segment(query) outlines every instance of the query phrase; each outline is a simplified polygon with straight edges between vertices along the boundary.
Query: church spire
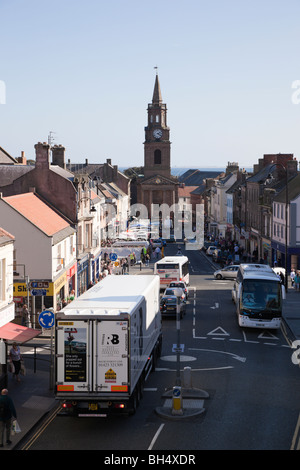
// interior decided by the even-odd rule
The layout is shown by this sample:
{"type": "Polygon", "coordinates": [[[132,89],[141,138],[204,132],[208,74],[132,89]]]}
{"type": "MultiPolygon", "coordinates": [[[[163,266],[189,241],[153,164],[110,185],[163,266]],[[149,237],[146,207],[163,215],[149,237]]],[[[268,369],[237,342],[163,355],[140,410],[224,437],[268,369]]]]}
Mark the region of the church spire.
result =
{"type": "Polygon", "coordinates": [[[157,67],[155,67],[156,69],[156,76],[154,89],[152,101],[152,104],[155,104],[160,105],[162,102],[162,97],[160,87],[157,70],[157,67]]]}

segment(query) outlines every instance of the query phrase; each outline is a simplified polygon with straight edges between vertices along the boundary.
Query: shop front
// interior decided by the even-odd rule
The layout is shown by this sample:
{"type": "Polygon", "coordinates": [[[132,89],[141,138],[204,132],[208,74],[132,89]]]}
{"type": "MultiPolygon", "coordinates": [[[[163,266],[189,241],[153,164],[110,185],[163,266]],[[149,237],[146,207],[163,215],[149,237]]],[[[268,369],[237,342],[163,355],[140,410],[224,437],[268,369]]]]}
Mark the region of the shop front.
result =
{"type": "MultiPolygon", "coordinates": [[[[273,264],[281,267],[285,267],[285,244],[280,243],[272,241],[271,245],[272,249],[272,256],[273,264]]],[[[300,269],[300,247],[287,247],[287,268],[288,274],[291,270],[291,268],[298,270],[300,269]]]]}
{"type": "Polygon", "coordinates": [[[15,305],[15,322],[23,326],[27,320],[24,316],[24,309],[28,308],[29,313],[29,323],[35,327],[38,323],[37,317],[38,313],[42,311],[46,308],[54,307],[53,298],[53,283],[49,281],[41,280],[30,281],[27,287],[26,281],[20,282],[19,280],[14,283],[13,293],[13,298],[15,305]]]}
{"type": "Polygon", "coordinates": [[[83,258],[77,261],[77,296],[81,295],[83,293],[87,290],[89,281],[89,254],[86,254],[83,258]]]}

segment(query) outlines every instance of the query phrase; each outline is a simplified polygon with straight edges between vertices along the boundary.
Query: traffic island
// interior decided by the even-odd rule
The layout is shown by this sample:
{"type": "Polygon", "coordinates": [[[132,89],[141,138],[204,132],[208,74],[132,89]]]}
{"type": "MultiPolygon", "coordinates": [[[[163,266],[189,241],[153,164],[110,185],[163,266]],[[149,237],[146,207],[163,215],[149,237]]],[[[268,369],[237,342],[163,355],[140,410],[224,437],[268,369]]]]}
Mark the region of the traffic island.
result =
{"type": "Polygon", "coordinates": [[[156,412],[159,416],[170,419],[182,419],[194,417],[204,413],[205,411],[204,404],[204,400],[209,398],[209,394],[204,390],[192,387],[191,372],[191,368],[187,366],[184,370],[184,389],[179,386],[174,386],[172,389],[166,390],[162,396],[166,399],[164,405],[156,408],[156,412]]]}

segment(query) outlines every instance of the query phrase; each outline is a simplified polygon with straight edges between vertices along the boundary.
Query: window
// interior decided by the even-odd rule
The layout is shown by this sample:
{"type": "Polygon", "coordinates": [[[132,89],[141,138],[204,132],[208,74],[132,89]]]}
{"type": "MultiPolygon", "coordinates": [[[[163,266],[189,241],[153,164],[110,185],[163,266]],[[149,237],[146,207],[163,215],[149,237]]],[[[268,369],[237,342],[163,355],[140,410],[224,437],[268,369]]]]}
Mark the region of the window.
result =
{"type": "Polygon", "coordinates": [[[161,164],[161,151],[158,149],[156,149],[154,153],[154,164],[161,164]]]}
{"type": "Polygon", "coordinates": [[[156,115],[156,123],[159,123],[159,115],[156,115]]]}

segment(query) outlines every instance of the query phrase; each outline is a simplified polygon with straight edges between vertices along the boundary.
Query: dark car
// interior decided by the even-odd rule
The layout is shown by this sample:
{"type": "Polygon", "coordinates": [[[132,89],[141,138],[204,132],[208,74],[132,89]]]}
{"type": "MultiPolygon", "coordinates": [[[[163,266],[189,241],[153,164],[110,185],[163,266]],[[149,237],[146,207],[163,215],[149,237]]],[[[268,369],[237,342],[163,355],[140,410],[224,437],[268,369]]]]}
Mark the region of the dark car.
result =
{"type": "Polygon", "coordinates": [[[217,249],[213,252],[212,257],[213,261],[219,263],[226,263],[228,255],[228,252],[220,249],[217,249]]]}
{"type": "Polygon", "coordinates": [[[156,238],[158,239],[154,239],[151,241],[152,245],[152,246],[157,247],[157,246],[159,247],[166,246],[166,244],[167,244],[165,239],[161,238],[156,238]]]}
{"type": "Polygon", "coordinates": [[[178,287],[182,289],[185,295],[186,301],[188,298],[188,290],[186,285],[185,282],[181,281],[174,281],[169,284],[169,287],[172,288],[178,287]]]}
{"type": "Polygon", "coordinates": [[[185,302],[186,300],[186,296],[184,291],[182,287],[178,286],[170,286],[166,288],[163,294],[163,297],[170,296],[176,296],[175,290],[178,289],[179,289],[181,296],[181,300],[185,302]]]}
{"type": "MultiPolygon", "coordinates": [[[[177,297],[173,295],[167,295],[169,296],[164,296],[161,298],[160,305],[160,310],[162,314],[167,314],[176,315],[177,313],[177,297]]],[[[181,319],[186,312],[186,310],[185,303],[181,301],[180,302],[180,317],[181,319]]]]}

